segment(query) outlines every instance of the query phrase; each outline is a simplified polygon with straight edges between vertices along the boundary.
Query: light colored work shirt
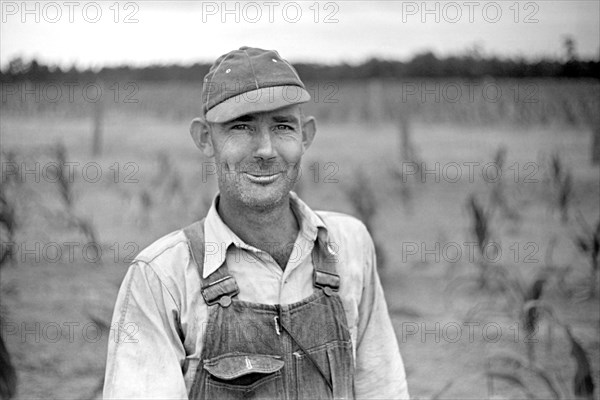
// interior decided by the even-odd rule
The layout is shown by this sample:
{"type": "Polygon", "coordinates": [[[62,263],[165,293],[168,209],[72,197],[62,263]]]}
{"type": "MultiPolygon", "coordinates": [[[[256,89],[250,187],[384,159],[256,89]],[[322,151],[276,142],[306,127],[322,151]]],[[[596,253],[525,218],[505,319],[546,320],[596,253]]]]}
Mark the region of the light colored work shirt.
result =
{"type": "MultiPolygon", "coordinates": [[[[221,220],[216,208],[217,196],[205,219],[205,257],[203,271],[205,278],[226,262],[240,289],[238,298],[245,301],[268,304],[287,304],[300,301],[313,293],[313,265],[311,253],[319,230],[325,230],[338,259],[337,270],[341,280],[339,294],[342,300],[352,340],[355,359],[355,394],[358,399],[408,399],[405,371],[377,272],[372,239],[362,223],[351,216],[330,212],[316,213],[291,192],[291,206],[301,228],[284,271],[268,253],[246,244],[221,220]]],[[[191,256],[187,240],[181,229],[163,237],[142,251],[128,270],[117,297],[109,338],[104,394],[104,398],[137,398],[186,399],[197,369],[202,367],[200,360],[208,315],[208,307],[200,293],[199,269],[191,256]]]]}

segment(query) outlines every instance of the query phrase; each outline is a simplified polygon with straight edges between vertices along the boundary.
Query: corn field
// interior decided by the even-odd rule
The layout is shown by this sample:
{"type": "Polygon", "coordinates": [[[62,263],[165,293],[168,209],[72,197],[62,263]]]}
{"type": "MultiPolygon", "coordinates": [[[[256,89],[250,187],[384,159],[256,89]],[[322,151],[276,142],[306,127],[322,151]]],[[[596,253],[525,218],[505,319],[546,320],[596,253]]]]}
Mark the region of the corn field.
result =
{"type": "MultiPolygon", "coordinates": [[[[407,370],[409,388],[414,398],[433,399],[529,398],[538,399],[599,399],[598,296],[600,232],[600,187],[598,167],[600,82],[579,80],[489,80],[473,82],[464,79],[352,82],[319,82],[306,85],[313,98],[303,111],[317,118],[318,132],[313,146],[306,152],[296,190],[311,207],[349,213],[362,220],[371,232],[387,303],[407,370]]],[[[2,135],[1,258],[2,333],[18,375],[17,398],[99,398],[112,308],[118,287],[134,255],[159,237],[204,216],[217,190],[213,165],[194,148],[188,133],[190,120],[200,113],[200,84],[129,82],[102,82],[102,98],[92,103],[78,96],[51,101],[42,93],[38,102],[31,96],[2,93],[0,129],[2,135]],[[64,326],[93,326],[99,333],[97,341],[67,335],[64,326]],[[63,326],[62,336],[56,341],[43,333],[45,327],[63,326]],[[71,258],[64,243],[80,243],[71,258]],[[62,258],[43,249],[63,248],[62,258]],[[66,174],[65,165],[75,165],[71,175],[66,174]],[[42,250],[39,259],[34,258],[36,245],[42,250]],[[40,323],[39,341],[32,333],[40,323]]]]}

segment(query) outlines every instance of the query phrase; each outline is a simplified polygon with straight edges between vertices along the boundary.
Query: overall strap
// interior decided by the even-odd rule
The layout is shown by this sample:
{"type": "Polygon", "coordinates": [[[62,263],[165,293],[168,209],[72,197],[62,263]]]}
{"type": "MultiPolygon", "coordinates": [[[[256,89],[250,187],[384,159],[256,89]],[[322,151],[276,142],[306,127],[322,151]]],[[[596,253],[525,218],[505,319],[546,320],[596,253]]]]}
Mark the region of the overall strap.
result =
{"type": "Polygon", "coordinates": [[[328,296],[331,295],[331,291],[338,291],[340,286],[340,278],[337,272],[337,265],[339,258],[334,247],[335,243],[331,243],[328,238],[327,233],[324,229],[319,229],[313,251],[313,262],[314,266],[313,277],[313,285],[318,288],[321,288],[328,296]]]}
{"type": "Polygon", "coordinates": [[[201,293],[207,305],[210,306],[217,303],[223,307],[228,307],[231,303],[231,298],[235,296],[239,293],[239,289],[234,278],[230,275],[226,264],[217,269],[214,273],[205,278],[203,276],[204,257],[205,253],[204,218],[190,225],[182,230],[187,238],[191,254],[198,267],[201,283],[201,293]]]}

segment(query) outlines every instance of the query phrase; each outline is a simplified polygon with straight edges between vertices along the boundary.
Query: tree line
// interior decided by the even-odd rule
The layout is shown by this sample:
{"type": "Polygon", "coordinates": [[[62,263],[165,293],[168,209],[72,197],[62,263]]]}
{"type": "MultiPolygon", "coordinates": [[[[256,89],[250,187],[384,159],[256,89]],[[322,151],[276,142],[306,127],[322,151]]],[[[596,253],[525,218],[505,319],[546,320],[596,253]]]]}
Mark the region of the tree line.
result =
{"type": "MultiPolygon", "coordinates": [[[[496,57],[485,57],[475,54],[439,58],[430,52],[417,55],[407,62],[372,58],[362,63],[353,65],[345,63],[330,65],[311,63],[293,63],[302,78],[307,81],[387,79],[420,78],[440,78],[457,77],[477,79],[489,76],[501,78],[591,78],[600,79],[600,61],[571,58],[566,60],[544,59],[532,61],[524,59],[504,59],[496,57]]],[[[35,60],[27,62],[20,58],[14,58],[0,73],[0,82],[37,81],[76,81],[80,80],[135,81],[168,81],[201,82],[211,66],[206,63],[196,63],[192,65],[153,65],[142,67],[123,66],[105,67],[98,70],[71,68],[62,69],[56,66],[44,64],[35,60]]]]}

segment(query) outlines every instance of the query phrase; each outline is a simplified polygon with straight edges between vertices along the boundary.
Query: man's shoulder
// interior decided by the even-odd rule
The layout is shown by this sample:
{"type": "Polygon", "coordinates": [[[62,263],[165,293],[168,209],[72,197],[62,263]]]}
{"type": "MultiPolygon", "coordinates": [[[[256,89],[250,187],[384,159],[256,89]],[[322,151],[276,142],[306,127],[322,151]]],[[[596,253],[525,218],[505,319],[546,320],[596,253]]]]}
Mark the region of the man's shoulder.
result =
{"type": "Polygon", "coordinates": [[[357,218],[351,215],[333,211],[320,211],[314,211],[323,221],[327,227],[328,230],[331,229],[337,230],[342,229],[350,229],[362,231],[368,234],[368,232],[363,222],[357,218]]]}
{"type": "Polygon", "coordinates": [[[182,252],[189,252],[189,250],[187,239],[182,229],[177,230],[169,233],[161,237],[146,247],[135,257],[134,262],[152,263],[159,262],[163,259],[171,257],[182,252]]]}
{"type": "Polygon", "coordinates": [[[133,260],[130,271],[134,272],[144,279],[158,279],[161,283],[168,291],[177,304],[181,304],[183,296],[183,292],[186,286],[185,282],[197,275],[195,264],[190,264],[190,253],[188,240],[182,229],[178,229],[161,237],[143,249],[133,260]]]}
{"type": "Polygon", "coordinates": [[[328,239],[339,260],[338,267],[338,272],[347,287],[353,287],[358,284],[362,284],[363,278],[371,269],[374,258],[374,245],[371,237],[364,223],[357,218],[350,215],[337,212],[325,211],[315,211],[324,223],[327,229],[328,235],[328,239]]]}
{"type": "Polygon", "coordinates": [[[370,235],[364,223],[354,216],[338,212],[330,211],[314,211],[324,223],[326,227],[331,240],[335,242],[345,243],[366,244],[370,244],[372,240],[370,235]]]}

